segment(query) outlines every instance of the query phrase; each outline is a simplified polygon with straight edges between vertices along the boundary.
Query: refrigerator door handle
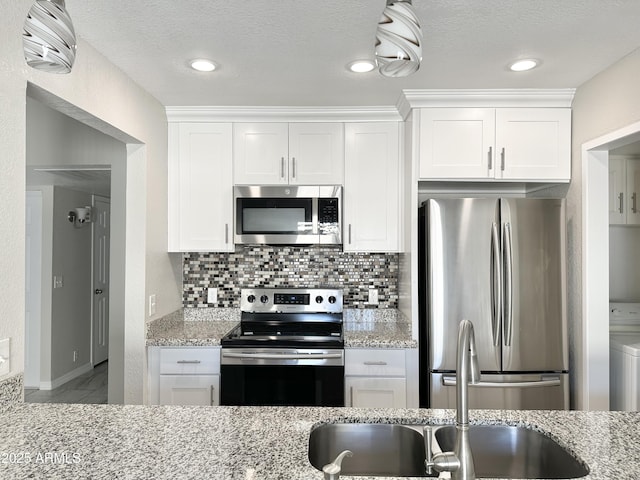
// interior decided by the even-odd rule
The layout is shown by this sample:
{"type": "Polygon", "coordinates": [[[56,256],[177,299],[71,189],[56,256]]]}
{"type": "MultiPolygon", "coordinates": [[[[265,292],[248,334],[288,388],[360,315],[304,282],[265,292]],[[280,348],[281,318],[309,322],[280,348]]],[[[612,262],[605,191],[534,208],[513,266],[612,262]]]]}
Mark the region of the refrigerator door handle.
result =
{"type": "MultiPolygon", "coordinates": [[[[477,388],[525,388],[548,387],[559,386],[561,385],[561,381],[560,377],[552,376],[542,376],[540,380],[515,382],[495,382],[481,381],[475,384],[470,384],[470,387],[477,388]]],[[[457,383],[455,375],[444,375],[442,378],[442,384],[445,386],[456,386],[457,383]]]]}
{"type": "Polygon", "coordinates": [[[498,230],[498,225],[494,222],[492,225],[492,231],[493,275],[491,287],[492,301],[492,327],[493,343],[496,347],[500,345],[500,328],[502,297],[502,274],[500,266],[500,246],[498,230]]]}
{"type": "Polygon", "coordinates": [[[503,233],[504,275],[504,310],[503,314],[505,329],[505,334],[504,338],[505,346],[511,346],[513,334],[512,295],[513,295],[512,280],[513,265],[512,264],[512,248],[511,225],[507,221],[504,225],[503,233]]]}

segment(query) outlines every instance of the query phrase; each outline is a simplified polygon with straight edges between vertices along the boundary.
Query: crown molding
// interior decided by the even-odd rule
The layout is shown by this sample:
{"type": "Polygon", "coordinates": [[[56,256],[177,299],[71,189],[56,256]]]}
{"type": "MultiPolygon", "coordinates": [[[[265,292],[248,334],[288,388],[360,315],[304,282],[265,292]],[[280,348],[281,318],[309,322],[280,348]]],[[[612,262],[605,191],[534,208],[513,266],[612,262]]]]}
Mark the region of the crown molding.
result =
{"type": "Polygon", "coordinates": [[[392,106],[330,107],[307,107],[247,106],[166,106],[166,113],[169,122],[355,122],[378,121],[403,121],[396,107],[392,106]]]}
{"type": "Polygon", "coordinates": [[[545,107],[570,108],[575,94],[575,89],[571,88],[563,89],[405,89],[397,102],[396,107],[403,119],[407,118],[413,108],[438,107],[491,107],[495,108],[538,107],[545,107]]]}

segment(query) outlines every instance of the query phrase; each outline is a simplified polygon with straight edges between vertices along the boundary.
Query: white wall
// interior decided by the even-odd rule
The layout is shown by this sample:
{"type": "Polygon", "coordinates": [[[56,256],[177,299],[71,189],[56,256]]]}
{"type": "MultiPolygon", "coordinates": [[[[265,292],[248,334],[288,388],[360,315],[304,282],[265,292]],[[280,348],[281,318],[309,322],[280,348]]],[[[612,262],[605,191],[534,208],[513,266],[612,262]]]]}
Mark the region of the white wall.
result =
{"type": "MultiPolygon", "coordinates": [[[[181,307],[180,258],[166,254],[167,123],[163,106],[84,41],[79,38],[77,61],[70,75],[54,75],[33,70],[26,66],[22,54],[22,25],[32,2],[28,0],[3,2],[3,14],[0,20],[0,162],[3,170],[0,180],[2,199],[0,203],[0,242],[4,249],[0,259],[0,338],[12,337],[11,376],[22,373],[24,368],[24,324],[25,240],[24,229],[16,226],[24,225],[25,203],[26,111],[27,81],[44,96],[46,101],[71,116],[129,144],[143,143],[142,154],[133,155],[135,164],[122,166],[128,183],[123,186],[127,211],[132,203],[142,207],[143,235],[132,236],[128,230],[126,239],[127,255],[134,256],[125,276],[132,280],[123,293],[126,306],[122,316],[124,334],[132,330],[121,364],[125,374],[126,391],[115,392],[113,400],[139,404],[143,399],[144,334],[145,298],[152,293],[157,294],[157,318],[181,307]]],[[[73,4],[68,8],[73,19],[73,4]]]]}
{"type": "MultiPolygon", "coordinates": [[[[576,89],[573,105],[572,150],[572,181],[567,197],[569,253],[569,317],[570,321],[571,361],[573,371],[572,386],[573,397],[572,406],[579,409],[586,408],[606,408],[606,398],[608,398],[608,379],[588,381],[585,369],[584,348],[586,342],[590,342],[596,356],[608,350],[608,335],[591,335],[600,332],[602,328],[590,330],[583,325],[583,262],[582,237],[584,222],[581,211],[583,198],[583,184],[582,145],[587,142],[640,120],[640,50],[636,50],[576,89]]],[[[603,295],[609,295],[606,287],[601,289],[603,295]]],[[[602,175],[602,182],[607,182],[607,175],[602,175]]],[[[608,318],[602,318],[602,322],[608,322],[608,318]]]]}
{"type": "Polygon", "coordinates": [[[640,227],[612,226],[609,229],[609,300],[617,302],[640,302],[640,254],[640,227]]]}

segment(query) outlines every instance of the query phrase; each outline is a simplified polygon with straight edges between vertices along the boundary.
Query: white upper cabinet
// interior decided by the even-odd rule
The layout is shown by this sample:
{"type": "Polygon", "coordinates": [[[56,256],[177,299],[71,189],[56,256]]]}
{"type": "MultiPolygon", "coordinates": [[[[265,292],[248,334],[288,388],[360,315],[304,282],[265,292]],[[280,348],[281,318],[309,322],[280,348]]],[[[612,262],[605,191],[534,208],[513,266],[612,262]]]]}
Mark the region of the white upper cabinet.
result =
{"type": "Polygon", "coordinates": [[[496,146],[495,177],[501,179],[531,181],[569,181],[571,177],[571,113],[569,109],[546,108],[510,108],[496,110],[496,146]]]}
{"type": "Polygon", "coordinates": [[[537,182],[550,181],[566,182],[570,180],[571,170],[571,113],[569,108],[423,108],[420,113],[419,162],[420,180],[500,180],[537,182]]]}
{"type": "Polygon", "coordinates": [[[345,252],[398,252],[400,243],[400,163],[399,124],[395,122],[373,122],[369,123],[349,123],[345,125],[345,172],[343,240],[345,252]]]}
{"type": "Polygon", "coordinates": [[[434,178],[489,178],[491,171],[490,159],[493,153],[495,138],[495,109],[487,108],[431,108],[420,110],[420,177],[425,179],[434,178]]]}
{"type": "Polygon", "coordinates": [[[344,128],[342,123],[235,123],[234,128],[234,183],[240,185],[342,185],[344,177],[344,128]]]}
{"type": "Polygon", "coordinates": [[[640,159],[611,156],[609,160],[609,223],[620,225],[640,225],[640,159]]]}
{"type": "Polygon", "coordinates": [[[169,139],[168,176],[169,186],[168,247],[170,252],[215,251],[232,251],[234,247],[232,233],[233,212],[232,171],[232,123],[169,123],[169,139]]]}

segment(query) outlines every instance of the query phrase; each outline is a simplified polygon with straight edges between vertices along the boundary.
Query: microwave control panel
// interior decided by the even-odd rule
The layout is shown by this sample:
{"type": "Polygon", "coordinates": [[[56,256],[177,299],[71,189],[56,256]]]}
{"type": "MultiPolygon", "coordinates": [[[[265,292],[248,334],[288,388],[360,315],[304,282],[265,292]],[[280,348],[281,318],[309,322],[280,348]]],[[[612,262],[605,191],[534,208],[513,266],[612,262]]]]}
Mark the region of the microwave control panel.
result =
{"type": "Polygon", "coordinates": [[[339,220],[339,198],[318,198],[318,222],[322,224],[338,224],[339,220]]]}

